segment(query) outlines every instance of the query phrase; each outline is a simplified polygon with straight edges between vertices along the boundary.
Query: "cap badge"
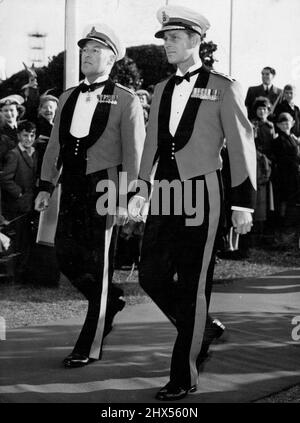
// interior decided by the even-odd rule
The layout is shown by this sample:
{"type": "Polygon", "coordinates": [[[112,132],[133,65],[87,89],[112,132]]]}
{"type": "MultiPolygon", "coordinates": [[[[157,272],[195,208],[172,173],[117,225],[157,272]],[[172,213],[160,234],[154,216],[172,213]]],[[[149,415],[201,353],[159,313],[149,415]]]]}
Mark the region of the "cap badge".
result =
{"type": "Polygon", "coordinates": [[[162,23],[165,24],[169,21],[169,17],[164,10],[163,12],[162,10],[162,23]]]}
{"type": "Polygon", "coordinates": [[[93,36],[97,35],[97,31],[96,30],[94,25],[88,35],[89,36],[93,36]]]}

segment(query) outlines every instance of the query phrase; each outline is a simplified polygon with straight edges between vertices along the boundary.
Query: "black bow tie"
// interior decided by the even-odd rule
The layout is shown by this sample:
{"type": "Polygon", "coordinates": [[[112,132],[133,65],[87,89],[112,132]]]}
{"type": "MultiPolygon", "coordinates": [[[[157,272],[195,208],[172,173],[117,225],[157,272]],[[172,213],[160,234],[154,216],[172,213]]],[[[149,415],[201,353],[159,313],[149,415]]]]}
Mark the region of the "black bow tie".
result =
{"type": "Polygon", "coordinates": [[[190,82],[190,77],[200,72],[200,68],[192,72],[188,72],[183,76],[175,75],[175,84],[178,85],[185,79],[186,80],[189,82],[190,82]]]}
{"type": "Polygon", "coordinates": [[[107,81],[106,79],[106,81],[95,83],[88,85],[84,83],[83,82],[80,86],[80,91],[83,93],[90,91],[90,92],[93,91],[98,88],[102,86],[104,86],[107,81]]]}

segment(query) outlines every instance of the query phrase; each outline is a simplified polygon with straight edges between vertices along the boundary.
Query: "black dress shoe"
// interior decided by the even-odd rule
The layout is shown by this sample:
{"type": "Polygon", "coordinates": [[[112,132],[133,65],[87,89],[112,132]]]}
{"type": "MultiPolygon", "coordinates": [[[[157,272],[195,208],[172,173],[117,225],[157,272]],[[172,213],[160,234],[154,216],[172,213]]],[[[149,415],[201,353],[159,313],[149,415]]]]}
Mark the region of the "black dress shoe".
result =
{"type": "Polygon", "coordinates": [[[158,391],[155,397],[157,399],[163,401],[174,401],[179,400],[185,397],[191,392],[195,392],[197,388],[196,388],[195,384],[193,387],[187,389],[180,386],[170,381],[162,388],[158,391]]]}
{"type": "Polygon", "coordinates": [[[85,355],[77,353],[72,353],[66,357],[63,361],[63,364],[65,368],[77,368],[85,366],[90,363],[96,360],[92,359],[85,355]]]}
{"type": "Polygon", "coordinates": [[[202,347],[197,359],[197,367],[199,371],[199,367],[203,365],[210,359],[212,354],[208,352],[210,346],[213,341],[221,337],[225,331],[225,327],[218,319],[214,319],[209,325],[210,326],[206,327],[203,339],[202,347]]]}
{"type": "Polygon", "coordinates": [[[225,330],[225,326],[217,319],[214,319],[206,326],[203,339],[203,346],[205,346],[209,347],[212,342],[222,336],[225,330]]]}
{"type": "Polygon", "coordinates": [[[225,330],[225,326],[220,320],[216,319],[215,318],[212,322],[212,328],[213,336],[213,340],[216,339],[220,338],[223,334],[225,330]]]}
{"type": "Polygon", "coordinates": [[[104,337],[108,335],[111,332],[113,320],[116,314],[124,308],[126,303],[123,299],[119,298],[114,300],[113,300],[112,304],[108,304],[106,316],[105,320],[104,333],[104,337]]]}

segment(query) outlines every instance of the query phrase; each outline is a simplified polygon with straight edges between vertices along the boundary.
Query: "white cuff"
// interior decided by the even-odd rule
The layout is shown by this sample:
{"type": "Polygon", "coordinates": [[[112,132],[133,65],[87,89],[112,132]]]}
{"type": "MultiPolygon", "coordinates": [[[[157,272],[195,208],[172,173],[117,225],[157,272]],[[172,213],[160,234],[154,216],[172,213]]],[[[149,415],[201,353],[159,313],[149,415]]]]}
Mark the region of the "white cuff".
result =
{"type": "Polygon", "coordinates": [[[130,202],[132,198],[145,200],[146,201],[145,197],[141,196],[142,195],[135,194],[130,200],[130,202]]]}
{"type": "Polygon", "coordinates": [[[231,206],[231,210],[240,211],[244,211],[252,213],[254,212],[254,209],[242,207],[236,206],[231,206]]]}

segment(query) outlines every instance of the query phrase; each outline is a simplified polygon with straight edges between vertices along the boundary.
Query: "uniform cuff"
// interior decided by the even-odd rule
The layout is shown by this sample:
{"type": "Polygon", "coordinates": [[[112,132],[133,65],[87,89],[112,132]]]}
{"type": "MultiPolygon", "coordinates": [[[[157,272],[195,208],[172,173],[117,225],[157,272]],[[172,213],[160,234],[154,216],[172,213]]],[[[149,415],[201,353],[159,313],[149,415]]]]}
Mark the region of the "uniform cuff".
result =
{"type": "Polygon", "coordinates": [[[38,187],[39,192],[43,191],[48,192],[51,196],[55,188],[54,184],[48,181],[40,180],[39,185],[39,189],[38,187]]]}

